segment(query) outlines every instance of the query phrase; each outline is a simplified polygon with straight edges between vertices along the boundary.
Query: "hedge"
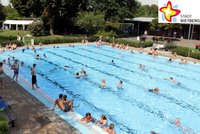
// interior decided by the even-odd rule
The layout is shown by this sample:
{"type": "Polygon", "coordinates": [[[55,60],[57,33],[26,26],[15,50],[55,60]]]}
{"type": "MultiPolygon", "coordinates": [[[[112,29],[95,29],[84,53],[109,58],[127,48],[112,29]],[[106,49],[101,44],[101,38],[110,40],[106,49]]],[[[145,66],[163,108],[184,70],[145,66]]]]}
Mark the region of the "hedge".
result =
{"type": "Polygon", "coordinates": [[[136,47],[137,48],[141,46],[142,45],[144,47],[152,47],[153,46],[153,42],[151,41],[146,41],[143,43],[139,41],[134,41],[122,39],[109,39],[108,42],[113,43],[113,42],[116,43],[120,43],[131,46],[132,47],[136,47]]]}
{"type": "Polygon", "coordinates": [[[82,40],[82,38],[80,37],[45,37],[47,38],[41,37],[37,37],[39,38],[36,38],[34,42],[36,43],[34,44],[39,44],[41,42],[44,44],[50,44],[65,43],[70,43],[81,42],[82,40]]]}
{"type": "Polygon", "coordinates": [[[8,134],[9,129],[9,125],[7,120],[6,119],[1,113],[0,111],[0,134],[8,134]]]}
{"type": "Polygon", "coordinates": [[[189,57],[197,59],[200,59],[200,51],[196,49],[192,48],[178,46],[179,47],[177,47],[171,51],[174,52],[175,52],[179,55],[183,56],[188,57],[188,53],[190,49],[189,57]]]}

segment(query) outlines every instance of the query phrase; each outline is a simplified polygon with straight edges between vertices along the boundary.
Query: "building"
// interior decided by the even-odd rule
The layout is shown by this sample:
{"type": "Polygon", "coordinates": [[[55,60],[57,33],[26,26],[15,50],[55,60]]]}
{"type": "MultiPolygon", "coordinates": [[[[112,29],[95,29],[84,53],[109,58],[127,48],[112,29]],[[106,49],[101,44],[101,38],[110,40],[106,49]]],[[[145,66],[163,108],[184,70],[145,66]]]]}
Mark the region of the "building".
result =
{"type": "MultiPolygon", "coordinates": [[[[173,37],[178,38],[183,38],[187,39],[189,34],[190,24],[181,24],[182,28],[183,29],[175,29],[177,28],[165,30],[163,29],[158,29],[150,30],[150,24],[154,18],[152,17],[137,17],[135,18],[128,18],[123,21],[126,23],[133,23],[134,25],[134,26],[131,36],[139,36],[144,35],[144,32],[147,31],[148,35],[157,36],[173,37]]],[[[193,39],[195,39],[200,40],[200,25],[196,25],[196,24],[191,26],[191,29],[193,29],[193,35],[191,32],[192,38],[193,39]]]]}
{"type": "Polygon", "coordinates": [[[3,29],[18,30],[27,30],[28,26],[33,23],[33,20],[5,20],[7,21],[3,22],[2,27],[3,29]]]}

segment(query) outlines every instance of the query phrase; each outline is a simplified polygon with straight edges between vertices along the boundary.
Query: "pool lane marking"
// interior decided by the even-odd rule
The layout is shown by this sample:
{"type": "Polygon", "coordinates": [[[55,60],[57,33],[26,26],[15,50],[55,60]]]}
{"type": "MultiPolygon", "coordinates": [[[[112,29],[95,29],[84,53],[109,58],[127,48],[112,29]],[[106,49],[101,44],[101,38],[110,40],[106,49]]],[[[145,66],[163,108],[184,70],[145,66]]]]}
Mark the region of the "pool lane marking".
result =
{"type": "MultiPolygon", "coordinates": [[[[99,53],[101,52],[98,52],[94,51],[96,52],[83,48],[78,48],[83,50],[86,51],[99,55],[107,57],[114,59],[116,59],[122,61],[126,63],[128,62],[130,64],[138,65],[139,63],[132,62],[132,61],[119,58],[105,54],[99,53]]],[[[179,77],[189,80],[192,80],[188,78],[183,75],[177,74],[175,73],[177,72],[172,72],[164,70],[162,70],[152,67],[146,66],[149,68],[155,69],[155,70],[163,72],[163,71],[169,73],[171,73],[176,76],[179,77]]],[[[196,81],[200,82],[200,81],[195,78],[191,78],[194,79],[196,81]]]]}
{"type": "MultiPolygon", "coordinates": [[[[137,72],[138,71],[133,71],[133,70],[122,67],[115,64],[114,66],[113,64],[112,66],[123,69],[124,70],[134,73],[145,76],[148,76],[151,80],[152,78],[160,80],[160,78],[153,76],[137,72]]],[[[175,85],[169,85],[174,88],[175,86],[177,89],[177,86],[180,90],[180,88],[186,90],[188,92],[192,93],[194,95],[200,95],[200,92],[197,91],[183,86],[178,85],[174,86],[175,85]]],[[[65,50],[65,51],[81,56],[85,56],[83,57],[89,58],[96,61],[103,63],[107,65],[111,65],[112,64],[108,64],[107,62],[96,59],[91,57],[87,56],[77,53],[67,50],[65,50]]],[[[95,54],[104,56],[103,54],[99,54],[91,51],[89,50],[84,49],[82,50],[88,51],[95,54]]],[[[185,78],[188,79],[188,78],[181,75],[180,74],[179,78],[180,76],[185,78]]],[[[112,57],[111,55],[110,57],[112,57]]],[[[120,58],[119,60],[121,60],[120,58]]],[[[136,64],[135,62],[134,64],[136,64]]],[[[153,69],[155,69],[154,67],[153,69]]],[[[158,71],[160,71],[159,69],[158,71]]],[[[169,71],[168,73],[170,73],[169,71]]]]}
{"type": "MultiPolygon", "coordinates": [[[[92,45],[91,44],[92,47],[98,49],[102,49],[106,51],[118,54],[122,52],[117,52],[110,50],[108,50],[108,49],[104,47],[104,48],[101,47],[97,48],[96,46],[92,45]]],[[[186,68],[181,67],[173,65],[168,64],[170,65],[169,66],[177,68],[177,67],[183,69],[185,72],[187,70],[188,72],[188,69],[186,68]]],[[[151,60],[146,58],[142,58],[136,57],[139,59],[143,60],[147,60],[151,62],[154,62],[151,60]]],[[[129,54],[125,53],[125,55],[130,56],[136,58],[134,56],[129,54]]],[[[196,73],[200,73],[200,72],[199,72],[195,70],[189,70],[194,72],[196,73]]],[[[160,63],[156,62],[156,63],[166,65],[164,63],[160,63]]],[[[117,50],[116,48],[115,50],[117,50]]],[[[114,48],[113,47],[113,49],[114,49],[114,48]]],[[[121,50],[120,49],[120,51],[121,51],[121,50]]],[[[147,55],[147,54],[146,53],[146,55],[147,55]]]]}
{"type": "MultiPolygon", "coordinates": [[[[66,93],[71,95],[72,96],[74,97],[72,98],[77,98],[75,97],[80,98],[78,99],[84,102],[88,105],[93,107],[96,111],[100,111],[102,113],[106,113],[106,111],[97,107],[91,103],[89,102],[79,94],[74,94],[72,91],[68,91],[68,89],[64,87],[57,82],[51,79],[46,75],[41,72],[35,72],[38,74],[42,77],[49,81],[53,84],[57,86],[63,90],[64,91],[66,91],[66,93]]],[[[131,134],[137,134],[137,130],[133,129],[130,128],[124,125],[113,118],[112,117],[112,116],[108,114],[105,116],[108,116],[111,121],[116,123],[116,124],[120,126],[120,130],[126,131],[131,134]]],[[[30,69],[31,69],[31,66],[29,65],[25,65],[30,69]]],[[[20,61],[19,59],[18,61],[20,61]]]]}
{"type": "MultiPolygon", "coordinates": [[[[192,110],[194,112],[199,114],[200,116],[200,109],[192,106],[191,104],[186,103],[182,100],[180,101],[175,98],[168,96],[170,95],[159,94],[159,96],[161,96],[166,99],[173,103],[174,103],[182,107],[182,108],[186,108],[192,110]]],[[[65,57],[61,55],[57,54],[53,52],[47,51],[47,52],[57,56],[73,62],[77,64],[79,64],[92,69],[102,73],[107,75],[115,77],[124,81],[130,84],[128,80],[124,79],[121,78],[112,74],[110,74],[106,72],[104,73],[104,71],[99,70],[93,67],[91,67],[87,65],[77,61],[75,61],[67,57],[65,57]]],[[[141,85],[138,85],[139,86],[141,87],[141,85]]],[[[142,87],[145,89],[143,86],[142,87]]],[[[137,88],[137,84],[136,86],[137,88]]]]}

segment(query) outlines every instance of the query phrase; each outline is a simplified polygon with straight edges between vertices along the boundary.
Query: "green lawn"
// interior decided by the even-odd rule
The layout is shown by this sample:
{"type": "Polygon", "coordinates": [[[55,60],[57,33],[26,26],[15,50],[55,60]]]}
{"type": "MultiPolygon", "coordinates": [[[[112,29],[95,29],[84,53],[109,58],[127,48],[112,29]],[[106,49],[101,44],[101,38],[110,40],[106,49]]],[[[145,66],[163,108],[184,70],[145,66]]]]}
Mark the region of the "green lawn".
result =
{"type": "Polygon", "coordinates": [[[18,30],[20,31],[10,30],[2,30],[4,31],[0,31],[0,41],[3,41],[16,40],[18,35],[18,33],[21,37],[27,34],[31,34],[30,33],[29,31],[22,31],[18,30]]]}
{"type": "MultiPolygon", "coordinates": [[[[65,43],[80,42],[82,40],[83,36],[84,35],[67,35],[69,36],[63,35],[50,35],[48,36],[44,36],[30,37],[26,37],[25,40],[26,44],[30,44],[31,41],[29,40],[33,39],[35,40],[35,44],[37,44],[41,42],[47,44],[65,43]]],[[[20,31],[10,30],[4,30],[0,31],[0,43],[3,47],[4,46],[9,43],[15,43],[19,45],[17,46],[21,46],[25,44],[21,41],[17,41],[17,37],[19,34],[22,38],[23,37],[27,34],[31,34],[30,31],[22,31],[18,30],[20,31]]]]}

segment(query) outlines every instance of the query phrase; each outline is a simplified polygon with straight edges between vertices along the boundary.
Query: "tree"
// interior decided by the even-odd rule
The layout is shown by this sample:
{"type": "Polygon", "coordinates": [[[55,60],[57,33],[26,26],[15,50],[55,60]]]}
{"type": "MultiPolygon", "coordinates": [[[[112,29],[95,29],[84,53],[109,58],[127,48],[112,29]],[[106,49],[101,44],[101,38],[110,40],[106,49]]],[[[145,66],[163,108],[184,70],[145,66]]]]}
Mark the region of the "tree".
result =
{"type": "Polygon", "coordinates": [[[75,21],[76,25],[80,27],[80,28],[84,28],[85,29],[87,33],[92,34],[97,33],[98,30],[102,30],[106,27],[105,26],[104,14],[100,12],[79,12],[77,17],[75,21]]]}
{"type": "Polygon", "coordinates": [[[21,18],[21,17],[16,10],[17,9],[15,9],[10,5],[9,5],[5,7],[6,15],[7,15],[6,19],[9,19],[11,20],[14,19],[12,20],[16,19],[21,18]]]}
{"type": "Polygon", "coordinates": [[[138,6],[136,13],[135,11],[135,16],[140,17],[140,16],[145,17],[158,17],[158,6],[156,5],[150,5],[152,6],[146,5],[141,5],[141,3],[139,3],[138,6]]]}
{"type": "Polygon", "coordinates": [[[33,17],[37,17],[41,16],[42,12],[43,12],[43,8],[40,0],[10,0],[10,1],[13,6],[21,16],[28,17],[32,16],[33,17]]]}
{"type": "Polygon", "coordinates": [[[123,22],[124,20],[124,18],[133,17],[133,14],[136,10],[137,1],[133,0],[101,0],[89,0],[88,3],[88,7],[89,11],[97,11],[104,12],[105,14],[105,19],[106,21],[119,22],[123,22]]]}
{"type": "Polygon", "coordinates": [[[37,20],[33,22],[29,27],[29,29],[34,36],[41,36],[43,33],[43,22],[41,20],[37,20]]]}
{"type": "Polygon", "coordinates": [[[6,16],[5,10],[3,5],[1,4],[1,0],[0,2],[0,20],[5,20],[6,16]]]}

